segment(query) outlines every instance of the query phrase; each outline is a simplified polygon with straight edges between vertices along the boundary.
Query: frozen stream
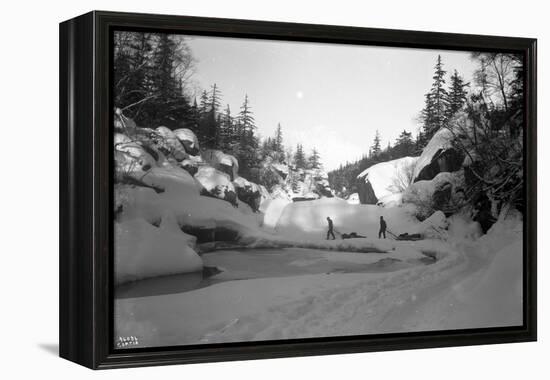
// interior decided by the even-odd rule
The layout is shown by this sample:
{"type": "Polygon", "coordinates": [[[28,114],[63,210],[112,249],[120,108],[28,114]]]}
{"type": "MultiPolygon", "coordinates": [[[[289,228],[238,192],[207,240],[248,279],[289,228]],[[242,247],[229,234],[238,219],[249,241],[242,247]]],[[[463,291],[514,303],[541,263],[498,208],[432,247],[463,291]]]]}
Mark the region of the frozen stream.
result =
{"type": "Polygon", "coordinates": [[[279,249],[221,250],[207,253],[202,256],[206,268],[201,272],[152,278],[121,285],[116,289],[116,299],[144,297],[188,292],[222,282],[263,278],[293,277],[302,275],[348,273],[375,273],[390,272],[415,266],[434,263],[433,259],[428,258],[403,261],[388,257],[382,253],[370,253],[338,252],[299,248],[279,249]]]}

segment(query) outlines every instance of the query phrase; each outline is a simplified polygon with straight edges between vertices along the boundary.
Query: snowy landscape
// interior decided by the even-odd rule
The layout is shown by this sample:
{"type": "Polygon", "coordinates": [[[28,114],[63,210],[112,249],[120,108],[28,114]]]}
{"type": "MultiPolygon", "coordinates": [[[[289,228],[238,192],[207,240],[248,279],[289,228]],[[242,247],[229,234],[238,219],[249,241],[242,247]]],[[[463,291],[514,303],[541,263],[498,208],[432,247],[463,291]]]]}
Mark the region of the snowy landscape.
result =
{"type": "MultiPolygon", "coordinates": [[[[148,347],[513,326],[523,324],[523,80],[521,57],[493,53],[421,51],[407,50],[412,57],[423,55],[416,62],[418,79],[402,84],[420,104],[416,112],[400,112],[401,106],[383,110],[365,100],[359,108],[328,111],[315,100],[305,118],[331,118],[334,113],[365,115],[370,113],[393,114],[387,123],[351,125],[328,124],[322,129],[302,124],[284,113],[300,114],[310,92],[305,81],[289,100],[298,105],[279,104],[278,95],[251,96],[233,73],[260,65],[266,73],[260,89],[283,87],[276,67],[285,67],[285,75],[293,75],[284,62],[273,63],[212,47],[230,40],[259,56],[270,51],[279,54],[302,48],[302,43],[267,42],[117,31],[115,38],[114,182],[115,344],[131,337],[136,346],[148,347]],[[210,70],[228,78],[227,105],[216,78],[209,78],[210,70]],[[236,61],[224,73],[227,53],[236,61]],[[394,125],[392,117],[402,117],[408,125],[394,125]],[[445,65],[445,57],[467,72],[445,65]],[[234,94],[240,94],[239,104],[232,106],[234,94]],[[269,121],[272,114],[280,114],[280,120],[269,121]]],[[[393,105],[409,100],[388,80],[393,105]]],[[[316,44],[308,54],[325,54],[329,62],[334,53],[322,44],[316,44]]],[[[327,90],[319,93],[331,104],[343,96],[327,90]]],[[[369,48],[389,56],[408,49],[369,48]]],[[[376,97],[385,92],[374,86],[360,90],[376,97]]],[[[353,54],[365,47],[343,47],[353,54]]],[[[247,86],[259,86],[257,78],[247,86]]]]}

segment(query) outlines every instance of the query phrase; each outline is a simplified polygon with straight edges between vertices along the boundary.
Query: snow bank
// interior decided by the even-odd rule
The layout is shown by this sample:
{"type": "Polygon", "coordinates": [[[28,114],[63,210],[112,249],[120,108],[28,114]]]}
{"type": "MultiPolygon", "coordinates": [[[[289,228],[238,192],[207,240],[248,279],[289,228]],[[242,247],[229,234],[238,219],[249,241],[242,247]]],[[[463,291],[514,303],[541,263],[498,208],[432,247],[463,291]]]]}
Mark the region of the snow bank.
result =
{"type": "Polygon", "coordinates": [[[121,283],[147,277],[152,277],[171,274],[192,272],[202,270],[202,260],[188,244],[193,244],[194,239],[180,231],[175,231],[169,227],[158,228],[141,219],[135,219],[115,224],[115,279],[117,283],[121,283]]]}
{"type": "Polygon", "coordinates": [[[317,240],[326,238],[327,226],[326,218],[330,216],[334,223],[334,228],[336,235],[353,232],[370,238],[378,236],[379,224],[379,219],[382,215],[387,223],[388,229],[396,233],[407,232],[419,222],[407,212],[406,208],[397,207],[391,208],[384,208],[373,205],[352,205],[341,199],[335,198],[324,198],[318,200],[288,204],[283,210],[276,227],[276,231],[286,237],[301,239],[317,240]]]}
{"type": "Polygon", "coordinates": [[[188,195],[194,195],[199,193],[199,188],[196,181],[194,179],[188,172],[183,169],[176,167],[154,167],[141,177],[141,181],[145,184],[164,192],[177,195],[182,197],[188,195]]]}
{"type": "Polygon", "coordinates": [[[479,223],[472,220],[470,216],[463,213],[459,213],[451,216],[448,219],[449,224],[448,231],[449,238],[455,241],[475,241],[483,235],[483,232],[479,223]]]}
{"type": "MultiPolygon", "coordinates": [[[[167,190],[157,193],[151,189],[145,189],[141,186],[128,189],[127,203],[121,216],[122,220],[134,218],[141,218],[151,222],[161,220],[168,215],[173,215],[180,227],[189,227],[213,229],[218,228],[226,228],[236,232],[239,236],[248,237],[257,235],[259,223],[258,219],[242,211],[223,200],[210,197],[200,196],[197,185],[191,176],[181,168],[180,171],[185,174],[184,178],[177,176],[173,177],[156,175],[154,184],[163,184],[167,190]]],[[[169,170],[167,174],[172,174],[169,170]]]]}
{"type": "Polygon", "coordinates": [[[467,328],[471,326],[480,327],[511,326],[520,326],[523,322],[523,311],[522,244],[521,240],[517,240],[496,252],[494,259],[484,271],[474,278],[470,284],[464,284],[458,296],[460,307],[451,315],[446,323],[456,328],[467,328]]]}
{"type": "Polygon", "coordinates": [[[264,226],[272,229],[275,228],[284,209],[287,205],[291,203],[289,200],[281,198],[275,198],[263,202],[260,209],[264,214],[263,224],[264,226]]]}
{"type": "Polygon", "coordinates": [[[348,196],[350,197],[347,198],[347,202],[350,204],[356,205],[360,204],[359,195],[358,193],[354,193],[348,196]]]}

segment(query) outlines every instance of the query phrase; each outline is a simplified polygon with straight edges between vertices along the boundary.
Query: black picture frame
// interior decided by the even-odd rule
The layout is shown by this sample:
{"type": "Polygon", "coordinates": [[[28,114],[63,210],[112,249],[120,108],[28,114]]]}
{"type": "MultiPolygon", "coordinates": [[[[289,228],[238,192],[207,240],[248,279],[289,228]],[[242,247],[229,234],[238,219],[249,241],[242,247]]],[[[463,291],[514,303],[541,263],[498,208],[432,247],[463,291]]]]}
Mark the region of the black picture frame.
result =
{"type": "Polygon", "coordinates": [[[536,177],[536,39],[394,30],[242,20],[93,11],[60,24],[60,292],[60,356],[93,369],[269,358],[438,347],[535,341],[537,336],[536,245],[537,182],[536,177]],[[116,29],[147,30],[217,36],[397,47],[513,52],[525,54],[525,118],[526,212],[524,220],[524,325],[515,327],[462,330],[258,342],[113,350],[112,257],[113,225],[112,216],[112,110],[110,82],[111,78],[111,33],[116,29]]]}

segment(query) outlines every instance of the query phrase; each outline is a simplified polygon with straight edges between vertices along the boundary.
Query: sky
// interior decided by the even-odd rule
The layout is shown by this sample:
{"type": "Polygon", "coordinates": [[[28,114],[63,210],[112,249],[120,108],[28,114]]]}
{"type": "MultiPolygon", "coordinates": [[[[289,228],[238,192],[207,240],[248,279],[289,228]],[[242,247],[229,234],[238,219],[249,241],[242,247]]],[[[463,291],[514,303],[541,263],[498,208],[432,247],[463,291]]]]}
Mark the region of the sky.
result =
{"type": "Polygon", "coordinates": [[[352,162],[368,152],[378,129],[384,146],[394,141],[404,129],[415,135],[419,127],[418,116],[424,104],[424,95],[430,88],[437,54],[441,54],[448,76],[456,69],[469,83],[475,66],[466,52],[327,44],[321,43],[258,40],[218,37],[206,37],[188,36],[187,41],[197,61],[194,79],[197,88],[208,89],[215,82],[222,93],[222,105],[229,104],[233,114],[238,112],[245,95],[248,94],[259,134],[264,137],[273,135],[277,124],[281,123],[285,145],[295,146],[301,142],[308,154],[314,146],[320,153],[324,168],[329,171],[348,161],[352,162]]]}

